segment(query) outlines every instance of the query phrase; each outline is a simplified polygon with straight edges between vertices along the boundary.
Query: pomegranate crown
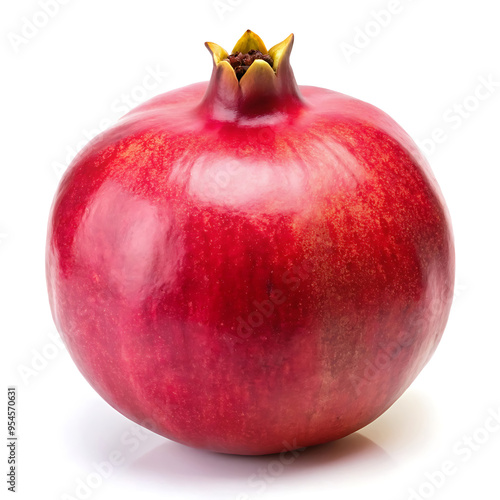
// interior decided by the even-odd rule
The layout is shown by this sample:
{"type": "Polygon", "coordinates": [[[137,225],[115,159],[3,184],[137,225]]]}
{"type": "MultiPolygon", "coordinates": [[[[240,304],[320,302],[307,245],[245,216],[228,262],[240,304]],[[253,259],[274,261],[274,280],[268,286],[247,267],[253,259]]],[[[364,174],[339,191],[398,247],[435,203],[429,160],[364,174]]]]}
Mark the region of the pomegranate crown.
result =
{"type": "Polygon", "coordinates": [[[294,40],[294,34],[290,35],[284,40],[268,50],[260,37],[248,29],[237,42],[230,54],[216,43],[210,42],[205,43],[213,58],[213,72],[204,102],[212,108],[237,111],[241,114],[251,114],[252,110],[266,108],[271,111],[293,101],[302,101],[290,64],[290,56],[294,40]]]}

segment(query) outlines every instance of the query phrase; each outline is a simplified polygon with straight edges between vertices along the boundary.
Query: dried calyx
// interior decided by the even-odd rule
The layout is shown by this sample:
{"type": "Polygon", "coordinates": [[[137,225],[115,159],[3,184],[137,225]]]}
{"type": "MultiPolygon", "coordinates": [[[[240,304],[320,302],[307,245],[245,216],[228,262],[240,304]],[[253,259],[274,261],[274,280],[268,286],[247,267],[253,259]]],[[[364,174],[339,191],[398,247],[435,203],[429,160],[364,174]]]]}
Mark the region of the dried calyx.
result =
{"type": "Polygon", "coordinates": [[[224,121],[243,116],[254,117],[268,113],[282,112],[293,109],[294,113],[304,104],[289,61],[294,39],[292,34],[284,40],[268,49],[260,37],[248,29],[237,42],[231,52],[212,42],[205,43],[213,58],[213,72],[201,105],[211,116],[224,121]]]}
{"type": "Polygon", "coordinates": [[[269,54],[264,54],[258,50],[250,50],[248,53],[244,54],[241,52],[236,52],[228,56],[227,60],[230,64],[234,70],[239,81],[249,68],[254,61],[258,59],[262,60],[268,63],[272,69],[274,62],[272,58],[269,54]]]}

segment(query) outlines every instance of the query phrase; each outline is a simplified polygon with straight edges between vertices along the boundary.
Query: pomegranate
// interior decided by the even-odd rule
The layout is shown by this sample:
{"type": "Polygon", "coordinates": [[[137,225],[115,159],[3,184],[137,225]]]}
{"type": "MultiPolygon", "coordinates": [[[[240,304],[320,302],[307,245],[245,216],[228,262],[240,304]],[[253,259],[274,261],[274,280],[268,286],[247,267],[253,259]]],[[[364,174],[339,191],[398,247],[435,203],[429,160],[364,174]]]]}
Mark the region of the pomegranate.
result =
{"type": "Polygon", "coordinates": [[[212,79],[158,96],[125,115],[116,125],[91,142],[70,165],[57,190],[49,219],[46,259],[48,291],[54,321],[76,365],[95,390],[113,407],[134,421],[166,437],[191,446],[235,454],[266,454],[318,444],[346,436],[376,419],[402,395],[433,354],[445,328],[452,300],[454,276],[454,248],[448,212],[430,168],[410,137],[387,115],[369,104],[326,89],[296,85],[289,59],[294,35],[268,50],[260,38],[247,30],[230,54],[215,43],[206,43],[214,61],[212,79]]]}

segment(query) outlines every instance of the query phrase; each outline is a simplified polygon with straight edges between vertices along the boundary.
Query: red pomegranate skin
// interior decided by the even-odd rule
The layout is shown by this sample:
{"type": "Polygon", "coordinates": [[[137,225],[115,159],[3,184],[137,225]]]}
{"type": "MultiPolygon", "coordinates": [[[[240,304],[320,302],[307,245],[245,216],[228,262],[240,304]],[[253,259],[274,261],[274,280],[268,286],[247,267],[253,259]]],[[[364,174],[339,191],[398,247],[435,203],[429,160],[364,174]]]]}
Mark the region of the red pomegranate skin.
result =
{"type": "Polygon", "coordinates": [[[116,126],[90,143],[65,173],[52,206],[48,231],[46,268],[50,303],[54,321],[75,363],[94,389],[113,407],[132,420],[168,438],[195,447],[235,454],[269,454],[343,438],[373,421],[400,397],[433,354],[445,327],[453,295],[454,253],[449,217],[440,191],[426,162],[409,136],[390,118],[375,107],[339,93],[315,87],[298,87],[298,99],[287,99],[284,109],[222,120],[202,104],[210,93],[209,83],[200,83],[158,96],[125,116],[116,126]]]}

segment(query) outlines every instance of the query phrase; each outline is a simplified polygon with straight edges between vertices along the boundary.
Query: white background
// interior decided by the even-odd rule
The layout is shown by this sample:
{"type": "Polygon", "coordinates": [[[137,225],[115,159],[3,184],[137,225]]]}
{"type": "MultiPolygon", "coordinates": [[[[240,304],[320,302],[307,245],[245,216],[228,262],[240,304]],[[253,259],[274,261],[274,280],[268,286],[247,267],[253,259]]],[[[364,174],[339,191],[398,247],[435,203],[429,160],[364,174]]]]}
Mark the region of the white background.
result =
{"type": "MultiPolygon", "coordinates": [[[[206,1],[114,0],[46,0],[52,6],[51,17],[44,16],[40,0],[1,2],[1,139],[0,228],[3,407],[8,383],[18,386],[18,499],[110,498],[195,499],[280,498],[417,500],[421,498],[452,499],[499,498],[500,424],[493,425],[492,415],[500,413],[499,302],[500,66],[499,4],[494,0],[400,0],[370,0],[288,1],[238,0],[206,1]],[[379,419],[361,431],[338,442],[306,450],[291,464],[283,466],[276,457],[233,457],[190,449],[139,429],[105,403],[87,384],[57,339],[45,293],[44,248],[48,212],[60,175],[77,149],[102,128],[143,99],[210,77],[212,62],[203,42],[214,41],[229,49],[248,27],[259,34],[270,47],[294,31],[296,37],[292,60],[298,83],[332,88],[377,105],[396,119],[425,150],[447,201],[453,220],[457,257],[456,294],[448,326],[436,354],[405,395],[379,419]],[[122,458],[109,474],[97,466],[111,457],[122,458]],[[154,84],[142,85],[150,71],[157,75],[154,84]],[[453,473],[445,476],[438,472],[446,461],[453,473]],[[376,14],[391,7],[398,12],[380,17],[376,14]],[[441,142],[432,148],[429,139],[435,134],[441,142]],[[91,490],[77,486],[90,481],[91,490]],[[490,80],[490,91],[480,82],[490,80]]],[[[6,465],[7,448],[0,455],[6,465]]]]}

